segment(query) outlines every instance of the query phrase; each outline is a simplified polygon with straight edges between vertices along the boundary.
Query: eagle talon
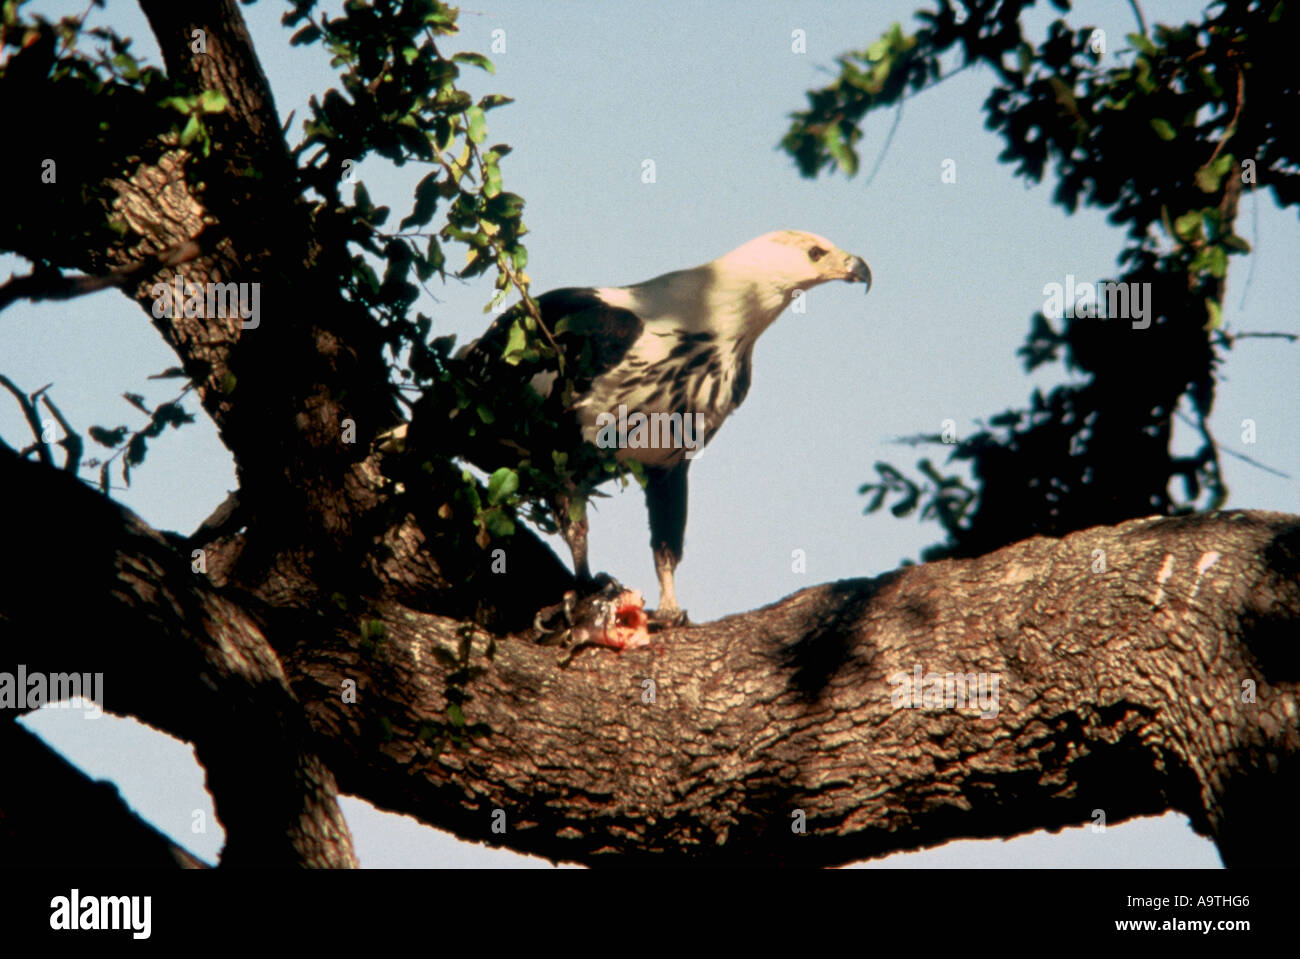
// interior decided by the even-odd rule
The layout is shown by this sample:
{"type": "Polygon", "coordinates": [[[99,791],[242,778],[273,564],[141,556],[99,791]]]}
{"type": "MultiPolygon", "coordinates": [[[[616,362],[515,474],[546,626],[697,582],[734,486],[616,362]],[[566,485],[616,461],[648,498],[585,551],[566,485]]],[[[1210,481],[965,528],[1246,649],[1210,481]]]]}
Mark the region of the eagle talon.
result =
{"type": "Polygon", "coordinates": [[[566,645],[571,635],[574,622],[573,614],[577,600],[576,591],[570,590],[565,592],[561,601],[538,611],[533,620],[533,627],[538,635],[536,641],[541,645],[566,645]],[[563,613],[563,625],[555,626],[548,624],[558,613],[563,613]]]}
{"type": "Polygon", "coordinates": [[[676,607],[663,608],[648,612],[647,615],[652,632],[661,632],[669,629],[691,625],[686,611],[676,607]]]}

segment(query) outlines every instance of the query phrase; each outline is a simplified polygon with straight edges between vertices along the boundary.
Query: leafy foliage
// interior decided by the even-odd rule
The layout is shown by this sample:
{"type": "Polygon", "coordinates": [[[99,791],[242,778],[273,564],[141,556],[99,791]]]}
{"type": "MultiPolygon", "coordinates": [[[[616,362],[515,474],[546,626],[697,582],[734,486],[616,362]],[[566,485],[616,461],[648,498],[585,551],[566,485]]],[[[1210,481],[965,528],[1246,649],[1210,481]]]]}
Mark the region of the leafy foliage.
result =
{"type": "MultiPolygon", "coordinates": [[[[1029,410],[1007,410],[952,447],[952,458],[969,462],[979,493],[923,460],[918,480],[880,463],[879,481],[864,485],[870,512],[896,496],[895,511],[941,522],[949,541],[925,556],[978,554],[1037,533],[1052,535],[1138,516],[1216,507],[1226,497],[1216,444],[1207,427],[1220,351],[1233,345],[1224,325],[1223,295],[1230,258],[1250,250],[1234,228],[1242,188],[1265,183],[1284,208],[1300,200],[1300,143],[1295,125],[1283,122],[1300,94],[1296,73],[1284,68],[1300,34],[1300,10],[1280,0],[1221,0],[1210,5],[1202,20],[1130,34],[1117,66],[1102,66],[1104,42],[1090,25],[1074,28],[1058,17],[1037,46],[1025,39],[1020,17],[1033,0],[941,0],[916,15],[923,26],[909,35],[897,23],[869,48],[841,55],[836,81],[808,94],[809,109],[795,113],[782,145],[806,177],[833,170],[856,174],[865,116],[927,89],[966,65],[985,64],[997,78],[985,103],[986,125],[1006,142],[1000,158],[1028,180],[1041,181],[1050,162],[1056,179],[1055,202],[1072,213],[1082,202],[1108,210],[1111,222],[1127,228],[1118,281],[1150,285],[1150,326],[1139,328],[1120,316],[1036,314],[1021,353],[1027,370],[1060,361],[1087,380],[1033,395],[1029,410]],[[1174,457],[1169,449],[1173,419],[1184,405],[1203,444],[1193,457],[1174,457]]],[[[1057,11],[1070,13],[1067,0],[1054,0],[1057,11]]],[[[918,436],[917,441],[943,442],[940,436],[918,436]]]]}
{"type": "Polygon", "coordinates": [[[565,358],[529,296],[522,197],[503,189],[502,161],[511,151],[507,144],[486,145],[488,113],[513,101],[501,94],[487,94],[476,101],[456,85],[462,65],[494,72],[492,61],[478,53],[442,54],[437,38],[456,32],[456,10],[428,0],[349,0],[340,17],[312,16],[314,0],[298,0],[283,22],[298,28],[292,43],[325,45],[341,69],[342,93],[333,89],[310,101],[311,113],[293,156],[311,155],[301,165],[301,182],[325,199],[316,212],[317,232],[328,240],[352,246],[339,279],[348,297],[376,317],[402,380],[421,391],[420,418],[437,422],[414,453],[423,478],[402,472],[407,490],[428,485],[429,475],[455,476],[448,460],[462,457],[493,472],[485,497],[468,471],[459,473],[459,490],[443,512],[467,512],[475,529],[474,540],[485,549],[493,538],[511,536],[519,507],[545,530],[555,530],[555,494],[585,496],[618,469],[602,455],[576,449],[572,458],[550,456],[576,445],[570,424],[527,389],[503,391],[469,381],[450,355],[453,344],[450,337],[431,337],[433,321],[422,313],[409,316],[421,282],[448,275],[448,243],[465,246],[465,265],[453,275],[464,280],[496,269],[495,295],[484,311],[498,307],[512,290],[522,297],[503,357],[511,365],[527,362],[564,366],[565,358]],[[355,183],[351,205],[338,192],[349,163],[356,164],[373,151],[396,164],[419,163],[431,168],[416,184],[411,211],[398,222],[396,232],[383,231],[390,210],[374,206],[362,182],[355,183]],[[365,255],[382,260],[382,277],[365,255]],[[427,229],[440,212],[442,226],[427,229]]]}

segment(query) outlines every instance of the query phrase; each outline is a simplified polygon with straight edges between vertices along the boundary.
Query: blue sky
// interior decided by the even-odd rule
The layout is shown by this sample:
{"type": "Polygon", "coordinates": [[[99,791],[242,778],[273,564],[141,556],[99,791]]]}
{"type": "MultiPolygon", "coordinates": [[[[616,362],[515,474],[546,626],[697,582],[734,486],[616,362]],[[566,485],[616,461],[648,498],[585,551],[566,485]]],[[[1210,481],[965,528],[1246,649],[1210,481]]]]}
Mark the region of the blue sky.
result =
{"type": "MultiPolygon", "coordinates": [[[[919,0],[855,3],[545,4],[484,0],[461,9],[461,34],[448,48],[490,52],[494,31],[505,31],[495,75],[465,71],[471,93],[504,92],[517,102],[491,113],[489,139],[515,148],[503,164],[506,188],[524,196],[533,292],[569,285],[619,285],[705,262],[770,229],[796,228],[819,233],[872,265],[874,288],[833,284],[811,290],[805,315],[784,315],[758,342],[750,396],[691,469],[690,521],[677,596],[696,622],[751,609],[823,581],[882,573],[940,538],[937,526],[864,514],[858,489],[879,459],[909,467],[923,454],[895,441],[953,419],[962,431],[1065,377],[1060,367],[1025,376],[1015,354],[1048,283],[1113,276],[1123,236],[1092,209],[1069,217],[1050,204],[1051,182],[1031,188],[995,160],[1002,143],[982,127],[990,74],[970,69],[909,102],[875,178],[802,180],[777,144],[806,89],[826,83],[842,50],[866,46],[898,19],[908,28],[919,0]],[[807,554],[807,573],[791,572],[795,549],[807,554]],[[945,160],[956,162],[956,183],[940,182],[945,160]],[[806,53],[792,52],[794,30],[805,31],[806,53]],[[654,161],[655,183],[641,180],[645,160],[654,161]]],[[[168,400],[176,382],[145,380],[175,362],[142,311],[115,291],[70,302],[6,310],[0,370],[30,390],[53,381],[53,396],[74,424],[139,424],[122,391],[168,400]]],[[[1226,356],[1212,426],[1221,442],[1290,475],[1282,479],[1225,456],[1231,506],[1300,512],[1296,345],[1248,339],[1226,356]],[[1239,424],[1248,417],[1257,423],[1258,441],[1243,448],[1239,424]]],[[[91,775],[112,779],[142,816],[209,861],[221,848],[220,829],[191,834],[192,811],[211,807],[190,748],[126,720],[86,721],[73,711],[43,710],[23,722],[91,775]]],[[[1094,831],[1087,825],[1055,836],[959,843],[883,861],[885,865],[1218,866],[1213,846],[1172,815],[1094,831]]],[[[205,420],[153,443],[146,463],[115,497],[159,528],[191,531],[235,486],[230,458],[205,420]]],[[[1299,331],[1300,243],[1294,221],[1262,192],[1243,199],[1240,231],[1256,246],[1252,257],[1233,260],[1224,319],[1230,329],[1299,331]]],[[[363,865],[517,865],[541,862],[467,843],[348,798],[345,807],[363,865]]],[[[278,20],[283,4],[264,1],[243,9],[283,117],[296,108],[296,134],[309,96],[337,84],[321,48],[292,48],[278,20]]],[[[600,502],[592,519],[591,562],[653,598],[656,589],[641,494],[634,488],[600,502]]],[[[435,320],[435,333],[471,338],[485,327],[490,277],[464,284],[452,281],[415,305],[435,320]]],[[[423,167],[369,160],[358,171],[375,201],[405,212],[423,167]]],[[[1113,59],[1135,25],[1126,1],[1080,3],[1070,23],[1102,27],[1113,59]]],[[[130,35],[155,64],[157,51],[135,5],[115,0],[98,16],[130,35]]],[[[870,116],[862,146],[864,172],[874,168],[893,117],[870,116]]],[[[1143,2],[1148,22],[1179,22],[1200,8],[1190,2],[1143,2]]],[[[0,401],[0,435],[19,443],[25,428],[14,405],[0,401]]],[[[83,9],[85,4],[48,2],[31,7],[52,17],[83,9]]],[[[0,275],[27,266],[15,257],[0,257],[0,275]]],[[[1029,28],[1042,31],[1051,9],[1032,12],[1029,28]]]]}

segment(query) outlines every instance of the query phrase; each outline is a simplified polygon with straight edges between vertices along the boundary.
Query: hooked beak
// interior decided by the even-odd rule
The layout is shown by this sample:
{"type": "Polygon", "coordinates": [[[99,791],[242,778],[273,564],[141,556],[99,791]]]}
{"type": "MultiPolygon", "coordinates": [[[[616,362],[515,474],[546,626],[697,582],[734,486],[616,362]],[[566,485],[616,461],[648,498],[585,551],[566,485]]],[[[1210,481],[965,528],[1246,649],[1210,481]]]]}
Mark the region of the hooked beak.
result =
{"type": "Polygon", "coordinates": [[[860,282],[865,283],[868,292],[872,282],[872,276],[869,266],[861,257],[845,254],[844,271],[845,269],[844,280],[848,282],[860,282]]]}

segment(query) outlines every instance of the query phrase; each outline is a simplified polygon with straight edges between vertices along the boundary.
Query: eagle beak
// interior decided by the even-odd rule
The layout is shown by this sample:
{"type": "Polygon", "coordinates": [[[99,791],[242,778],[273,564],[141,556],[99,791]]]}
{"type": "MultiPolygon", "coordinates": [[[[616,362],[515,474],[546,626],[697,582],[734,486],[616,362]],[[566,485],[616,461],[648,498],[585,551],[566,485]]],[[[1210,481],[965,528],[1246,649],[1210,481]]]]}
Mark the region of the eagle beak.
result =
{"type": "Polygon", "coordinates": [[[872,275],[869,267],[863,258],[846,254],[845,261],[845,274],[844,279],[849,282],[863,282],[869,291],[872,281],[872,275]]]}

